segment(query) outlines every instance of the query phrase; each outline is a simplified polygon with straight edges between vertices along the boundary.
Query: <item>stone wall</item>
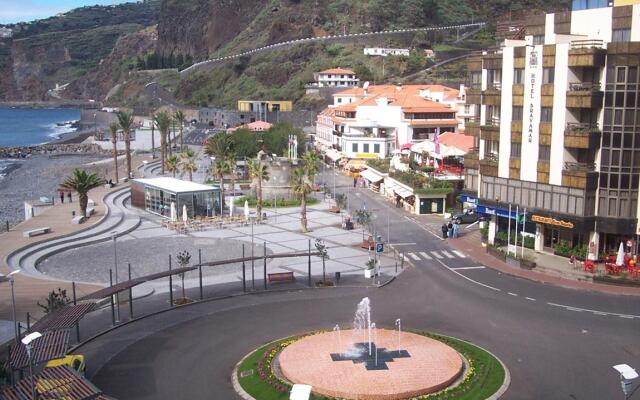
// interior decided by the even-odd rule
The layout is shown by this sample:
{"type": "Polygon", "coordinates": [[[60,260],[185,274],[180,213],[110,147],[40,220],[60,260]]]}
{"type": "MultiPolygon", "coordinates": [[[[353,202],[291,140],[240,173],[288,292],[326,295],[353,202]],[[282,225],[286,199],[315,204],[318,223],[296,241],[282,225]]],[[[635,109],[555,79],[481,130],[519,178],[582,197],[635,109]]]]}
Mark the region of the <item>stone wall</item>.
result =
{"type": "Polygon", "coordinates": [[[26,158],[32,155],[38,155],[45,154],[49,155],[64,154],[103,154],[108,155],[112,154],[110,150],[102,150],[98,145],[92,144],[47,144],[45,145],[14,147],[0,147],[0,158],[26,158]]]}

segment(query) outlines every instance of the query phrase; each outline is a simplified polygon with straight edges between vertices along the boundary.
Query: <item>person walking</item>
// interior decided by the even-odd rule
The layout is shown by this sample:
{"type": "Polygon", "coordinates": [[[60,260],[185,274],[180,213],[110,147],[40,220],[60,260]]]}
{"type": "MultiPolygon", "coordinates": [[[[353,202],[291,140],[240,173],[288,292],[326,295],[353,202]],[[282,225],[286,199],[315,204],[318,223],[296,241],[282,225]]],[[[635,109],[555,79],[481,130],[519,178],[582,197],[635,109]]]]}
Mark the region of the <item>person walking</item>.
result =
{"type": "Polygon", "coordinates": [[[64,193],[63,191],[59,191],[59,196],[61,203],[64,203],[64,193]]]}
{"type": "Polygon", "coordinates": [[[73,193],[69,192],[68,191],[67,196],[69,203],[72,203],[72,194],[73,193]]]}
{"type": "Polygon", "coordinates": [[[453,233],[453,239],[458,238],[459,225],[457,221],[453,224],[453,229],[452,227],[453,233]]]}
{"type": "Polygon", "coordinates": [[[448,224],[447,223],[448,232],[448,236],[449,238],[453,238],[453,224],[450,220],[448,224]]]}
{"type": "Polygon", "coordinates": [[[447,239],[448,235],[448,228],[446,223],[443,223],[441,227],[443,239],[447,239]]]}
{"type": "Polygon", "coordinates": [[[353,187],[355,188],[357,187],[358,179],[359,178],[355,177],[353,179],[353,187]]]}

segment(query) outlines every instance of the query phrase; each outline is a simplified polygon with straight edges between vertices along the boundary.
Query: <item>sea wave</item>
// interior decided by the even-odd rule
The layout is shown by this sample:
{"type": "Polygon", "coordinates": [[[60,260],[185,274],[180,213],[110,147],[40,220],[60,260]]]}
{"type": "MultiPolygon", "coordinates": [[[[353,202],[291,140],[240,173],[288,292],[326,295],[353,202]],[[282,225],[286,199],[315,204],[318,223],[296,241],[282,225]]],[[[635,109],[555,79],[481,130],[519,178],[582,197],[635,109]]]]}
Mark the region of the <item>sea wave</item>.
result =
{"type": "Polygon", "coordinates": [[[47,135],[52,138],[58,139],[64,134],[74,132],[78,129],[72,127],[75,121],[69,121],[62,124],[55,123],[42,126],[43,128],[47,129],[47,135]]]}

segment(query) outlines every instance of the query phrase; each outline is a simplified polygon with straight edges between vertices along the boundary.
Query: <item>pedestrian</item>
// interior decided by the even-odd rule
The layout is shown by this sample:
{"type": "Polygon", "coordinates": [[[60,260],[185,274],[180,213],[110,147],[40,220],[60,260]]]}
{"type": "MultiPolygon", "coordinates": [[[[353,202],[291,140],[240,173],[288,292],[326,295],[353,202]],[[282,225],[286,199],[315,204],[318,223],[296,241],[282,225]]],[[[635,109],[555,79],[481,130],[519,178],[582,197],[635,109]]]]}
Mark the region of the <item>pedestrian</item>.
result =
{"type": "Polygon", "coordinates": [[[353,181],[353,187],[355,188],[357,187],[358,179],[358,178],[354,176],[353,181]]]}
{"type": "Polygon", "coordinates": [[[447,224],[445,223],[443,223],[441,227],[443,238],[443,239],[447,239],[448,235],[448,231],[447,224]]]}
{"type": "Polygon", "coordinates": [[[59,192],[59,196],[61,203],[64,203],[64,193],[65,192],[61,191],[59,192]]]}
{"type": "Polygon", "coordinates": [[[72,194],[73,193],[69,192],[68,191],[67,196],[69,203],[72,203],[72,194]]]}
{"type": "Polygon", "coordinates": [[[453,229],[452,227],[453,233],[453,238],[457,238],[458,237],[459,225],[457,221],[453,224],[453,229]]]}
{"type": "Polygon", "coordinates": [[[453,237],[453,225],[451,221],[449,221],[448,225],[447,223],[448,233],[448,237],[451,238],[453,237]]]}

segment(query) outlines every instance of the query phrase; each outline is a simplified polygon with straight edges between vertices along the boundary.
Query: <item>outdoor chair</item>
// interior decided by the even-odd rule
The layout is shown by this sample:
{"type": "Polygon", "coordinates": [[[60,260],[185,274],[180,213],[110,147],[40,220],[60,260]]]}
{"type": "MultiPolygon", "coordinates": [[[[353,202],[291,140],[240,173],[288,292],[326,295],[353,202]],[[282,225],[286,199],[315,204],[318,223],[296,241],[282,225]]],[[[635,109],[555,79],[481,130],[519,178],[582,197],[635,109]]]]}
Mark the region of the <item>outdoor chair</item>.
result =
{"type": "Polygon", "coordinates": [[[591,260],[585,260],[583,263],[583,269],[585,272],[589,272],[593,273],[595,270],[595,263],[591,260]]]}

